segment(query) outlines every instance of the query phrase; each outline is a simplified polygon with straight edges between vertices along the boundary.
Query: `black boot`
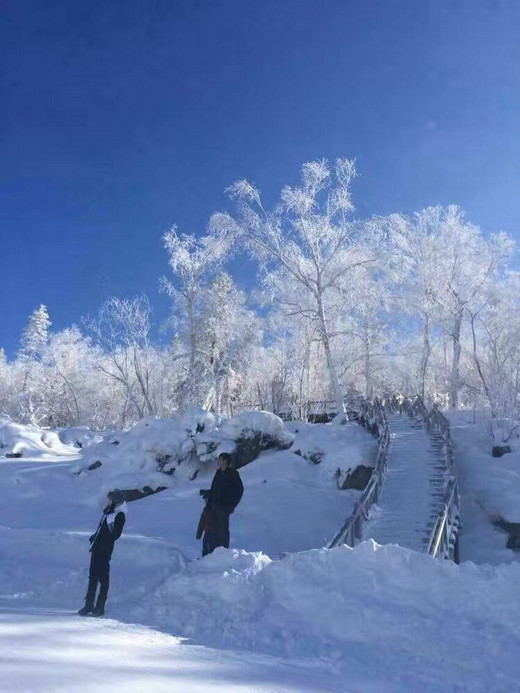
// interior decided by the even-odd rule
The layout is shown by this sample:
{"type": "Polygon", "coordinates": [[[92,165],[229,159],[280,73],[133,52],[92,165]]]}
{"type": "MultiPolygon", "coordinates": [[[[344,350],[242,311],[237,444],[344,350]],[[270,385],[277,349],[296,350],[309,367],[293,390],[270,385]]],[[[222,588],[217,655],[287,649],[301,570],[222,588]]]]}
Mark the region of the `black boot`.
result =
{"type": "Polygon", "coordinates": [[[83,608],[78,611],[78,614],[82,616],[86,616],[93,612],[93,605],[90,605],[86,604],[83,608]]]}
{"type": "Polygon", "coordinates": [[[103,616],[104,616],[105,612],[104,611],[104,602],[98,599],[96,605],[92,611],[92,616],[98,617],[103,616]]]}

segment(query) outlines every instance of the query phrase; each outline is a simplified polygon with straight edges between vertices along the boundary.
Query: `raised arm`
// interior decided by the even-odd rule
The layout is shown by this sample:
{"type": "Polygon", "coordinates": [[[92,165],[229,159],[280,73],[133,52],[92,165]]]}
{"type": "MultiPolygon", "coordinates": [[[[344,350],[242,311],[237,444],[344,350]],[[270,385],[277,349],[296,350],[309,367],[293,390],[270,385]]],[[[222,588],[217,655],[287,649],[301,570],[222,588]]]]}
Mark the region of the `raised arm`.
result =
{"type": "Polygon", "coordinates": [[[124,512],[119,512],[116,516],[113,527],[113,537],[115,541],[121,536],[126,519],[124,512]]]}

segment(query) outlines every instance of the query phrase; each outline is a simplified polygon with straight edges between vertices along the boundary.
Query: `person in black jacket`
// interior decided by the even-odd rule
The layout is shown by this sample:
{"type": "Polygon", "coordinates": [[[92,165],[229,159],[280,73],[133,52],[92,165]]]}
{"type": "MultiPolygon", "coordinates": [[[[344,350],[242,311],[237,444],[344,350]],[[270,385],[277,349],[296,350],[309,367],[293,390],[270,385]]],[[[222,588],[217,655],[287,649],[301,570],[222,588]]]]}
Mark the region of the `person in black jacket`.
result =
{"type": "Polygon", "coordinates": [[[211,489],[199,491],[206,500],[204,527],[203,548],[202,555],[204,556],[210,553],[219,546],[229,548],[230,539],[229,518],[240,501],[243,494],[243,485],[239,473],[231,465],[231,456],[227,453],[221,453],[218,458],[218,467],[212,482],[211,489]]]}
{"type": "Polygon", "coordinates": [[[121,536],[125,522],[126,503],[116,502],[110,492],[108,495],[109,503],[103,511],[103,515],[96,531],[89,539],[91,556],[88,588],[85,600],[85,606],[77,612],[83,616],[90,614],[94,616],[103,616],[109,587],[109,577],[110,561],[116,540],[121,536]],[[98,582],[101,586],[96,604],[94,605],[98,582]]]}

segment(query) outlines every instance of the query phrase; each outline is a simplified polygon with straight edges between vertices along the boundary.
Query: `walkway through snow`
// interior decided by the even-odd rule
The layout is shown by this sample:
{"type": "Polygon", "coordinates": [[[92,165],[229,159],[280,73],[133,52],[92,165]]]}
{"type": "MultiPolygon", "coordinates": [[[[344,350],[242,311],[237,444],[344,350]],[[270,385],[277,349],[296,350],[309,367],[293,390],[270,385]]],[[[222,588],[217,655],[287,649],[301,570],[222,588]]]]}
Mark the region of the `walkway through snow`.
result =
{"type": "Polygon", "coordinates": [[[442,492],[446,479],[441,455],[433,437],[428,433],[425,426],[421,420],[403,414],[390,416],[388,420],[391,438],[386,473],[378,509],[375,511],[373,520],[368,523],[364,531],[366,537],[372,538],[380,544],[394,543],[418,551],[425,551],[430,534],[432,519],[436,516],[440,503],[438,494],[442,492]]]}
{"type": "Polygon", "coordinates": [[[303,664],[293,663],[266,656],[237,653],[184,644],[181,639],[144,627],[123,624],[113,620],[82,618],[71,613],[30,609],[19,611],[0,608],[0,690],[11,693],[62,692],[112,693],[118,691],[125,693],[174,693],[247,692],[272,693],[276,692],[311,693],[342,690],[339,676],[329,673],[319,662],[303,664]]]}

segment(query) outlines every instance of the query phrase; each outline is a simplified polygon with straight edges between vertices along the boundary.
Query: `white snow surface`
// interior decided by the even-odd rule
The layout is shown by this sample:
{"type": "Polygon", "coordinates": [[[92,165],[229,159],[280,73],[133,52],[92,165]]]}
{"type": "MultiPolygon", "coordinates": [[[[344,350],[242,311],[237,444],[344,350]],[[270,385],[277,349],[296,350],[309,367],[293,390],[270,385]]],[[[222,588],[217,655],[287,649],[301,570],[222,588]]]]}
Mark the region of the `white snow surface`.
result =
{"type": "Polygon", "coordinates": [[[57,432],[60,439],[64,444],[69,446],[71,445],[77,448],[85,448],[92,444],[102,442],[104,435],[107,435],[91,431],[87,426],[75,426],[71,427],[58,429],[57,432]]]}
{"type": "Polygon", "coordinates": [[[25,425],[16,423],[7,418],[0,418],[0,456],[5,456],[6,453],[22,454],[23,457],[39,458],[52,460],[59,455],[74,455],[78,452],[74,446],[63,443],[57,432],[39,428],[35,426],[25,425]]]}
{"type": "Polygon", "coordinates": [[[494,564],[520,560],[520,555],[506,548],[507,534],[492,524],[493,518],[500,517],[510,522],[520,523],[520,452],[514,451],[499,458],[494,458],[491,454],[493,443],[488,433],[485,418],[470,411],[445,412],[450,419],[456,468],[461,496],[461,515],[462,523],[461,546],[461,556],[463,560],[494,564]]]}
{"type": "Polygon", "coordinates": [[[282,445],[290,445],[295,437],[284,426],[283,420],[271,413],[261,411],[247,412],[223,421],[218,427],[214,416],[204,410],[195,408],[182,415],[172,419],[148,418],[142,420],[129,429],[108,435],[99,443],[90,445],[85,451],[75,469],[76,473],[87,472],[92,465],[102,463],[100,468],[92,470],[104,481],[104,488],[131,488],[142,489],[146,486],[153,488],[172,485],[173,479],[161,472],[157,473],[158,463],[162,463],[164,472],[174,471],[176,479],[189,480],[200,467],[214,462],[220,452],[234,452],[235,442],[239,437],[248,438],[258,433],[276,438],[282,445]]]}
{"type": "Polygon", "coordinates": [[[331,447],[321,465],[314,465],[289,451],[266,454],[240,471],[245,485],[244,499],[231,519],[232,548],[195,561],[201,547],[193,538],[201,504],[197,489],[210,483],[210,473],[195,482],[176,481],[173,488],[130,505],[126,528],[114,551],[106,620],[76,617],[86,589],[88,566],[88,537],[98,523],[102,492],[98,474],[71,476],[74,462],[63,458],[1,461],[0,466],[0,556],[0,658],[2,691],[332,691],[387,693],[404,691],[439,692],[520,691],[520,603],[517,596],[520,568],[517,563],[494,566],[467,563],[460,566],[392,545],[380,547],[373,542],[330,550],[320,548],[335,532],[357,495],[335,489],[331,474],[343,440],[346,451],[358,450],[356,459],[367,458],[375,442],[354,424],[340,427],[304,427],[297,435],[324,448],[329,431],[331,447]]]}

